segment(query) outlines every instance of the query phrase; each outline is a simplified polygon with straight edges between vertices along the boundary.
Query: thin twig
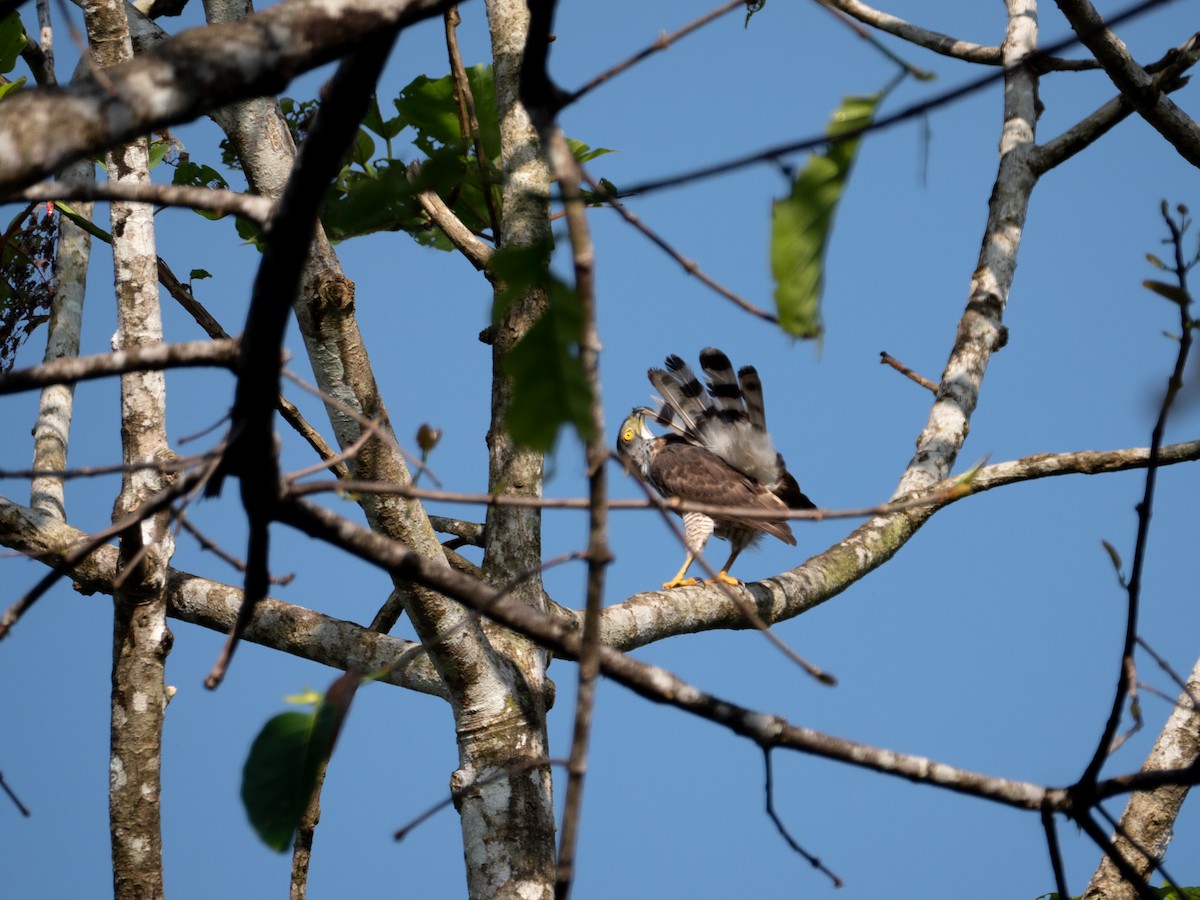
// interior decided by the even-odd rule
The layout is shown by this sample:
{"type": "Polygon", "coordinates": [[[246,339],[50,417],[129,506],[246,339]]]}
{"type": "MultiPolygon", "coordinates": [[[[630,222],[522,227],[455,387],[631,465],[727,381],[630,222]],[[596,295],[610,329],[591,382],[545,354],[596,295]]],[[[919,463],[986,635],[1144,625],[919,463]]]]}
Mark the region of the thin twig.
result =
{"type": "Polygon", "coordinates": [[[472,142],[492,232],[495,236],[500,233],[500,216],[495,204],[489,167],[491,162],[485,154],[473,95],[457,41],[457,27],[462,21],[456,4],[443,13],[445,37],[455,95],[459,110],[460,135],[472,142]]]}
{"type": "MultiPolygon", "coordinates": [[[[1170,663],[1156,652],[1140,634],[1136,639],[1136,643],[1146,651],[1156,663],[1188,698],[1194,708],[1200,709],[1200,698],[1193,694],[1187,680],[1180,676],[1170,663]]],[[[1175,700],[1162,693],[1162,696],[1174,704],[1175,700]]]]}
{"type": "Polygon", "coordinates": [[[766,812],[780,835],[793,851],[802,857],[814,868],[826,875],[831,881],[834,887],[839,888],[843,886],[842,879],[824,865],[820,858],[807,852],[792,836],[774,808],[773,768],[772,763],[771,748],[764,747],[765,786],[764,787],[766,812]]]}
{"type": "Polygon", "coordinates": [[[1046,839],[1048,853],[1054,875],[1056,888],[1059,898],[1068,898],[1072,896],[1068,890],[1058,837],[1056,822],[1052,811],[1044,808],[1041,812],[1041,819],[1046,839]]]}
{"type": "Polygon", "coordinates": [[[566,760],[550,758],[537,758],[522,761],[486,776],[474,780],[470,783],[452,791],[445,799],[434,804],[399,828],[393,833],[394,840],[398,842],[406,838],[411,831],[442,810],[457,802],[472,790],[480,788],[505,778],[513,777],[527,771],[544,766],[566,766],[566,760]]]}
{"type": "Polygon", "coordinates": [[[0,787],[15,805],[20,813],[25,817],[31,817],[31,812],[21,801],[8,785],[4,778],[2,773],[0,773],[0,787]]]}
{"type": "Polygon", "coordinates": [[[1138,524],[1133,561],[1127,585],[1127,613],[1125,633],[1116,687],[1108,718],[1092,758],[1080,779],[1080,784],[1094,784],[1111,749],[1120,721],[1126,697],[1136,679],[1133,658],[1137,629],[1141,584],[1162,444],[1168,417],[1175,398],[1182,387],[1187,360],[1192,341],[1192,331],[1189,310],[1191,303],[1187,282],[1188,263],[1183,254],[1183,227],[1172,218],[1168,206],[1163,202],[1162,214],[1174,247],[1174,273],[1185,301],[1178,303],[1181,329],[1175,361],[1152,433],[1142,499],[1137,508],[1138,524]]]}
{"type": "MultiPolygon", "coordinates": [[[[751,519],[824,520],[862,518],[953,502],[984,491],[1039,478],[1076,474],[1094,475],[1147,467],[1149,452],[1144,447],[1110,451],[1083,451],[1060,454],[1038,454],[982,467],[962,476],[952,476],[914,495],[892,503],[858,508],[774,511],[766,513],[759,509],[725,507],[674,500],[611,500],[608,507],[613,510],[665,509],[679,513],[689,511],[751,519]]],[[[299,497],[326,492],[373,493],[415,499],[490,506],[512,506],[549,509],[587,509],[587,498],[552,498],[445,491],[366,480],[342,481],[317,481],[289,486],[289,495],[299,497]]],[[[1162,447],[1159,454],[1159,465],[1170,465],[1200,459],[1200,440],[1162,447]]]]}
{"type": "Polygon", "coordinates": [[[575,102],[596,88],[640,62],[658,52],[669,49],[671,45],[711,22],[740,7],[746,7],[746,0],[731,0],[670,34],[661,34],[657,40],[642,50],[593,78],[583,86],[567,96],[562,105],[565,106],[575,102]]]}
{"type": "Polygon", "coordinates": [[[917,373],[900,362],[886,352],[880,352],[881,364],[885,364],[890,366],[916,383],[930,391],[936,395],[939,389],[939,385],[935,382],[931,381],[917,373]]]}
{"type": "MultiPolygon", "coordinates": [[[[219,546],[216,542],[209,538],[196,526],[192,523],[186,513],[181,510],[174,513],[174,518],[180,528],[188,532],[198,543],[202,549],[211,552],[239,572],[245,573],[245,563],[219,546]]],[[[294,573],[281,576],[272,576],[271,580],[274,585],[287,585],[295,578],[294,573]]]]}
{"type": "MultiPolygon", "coordinates": [[[[835,141],[827,134],[814,135],[675,174],[645,181],[623,189],[630,194],[645,194],[705,180],[745,168],[779,159],[800,152],[822,148],[837,142],[855,141],[868,134],[878,133],[946,106],[1000,82],[1009,75],[1010,69],[1001,68],[903,108],[894,113],[878,117],[863,127],[839,133],[835,141]]],[[[1078,43],[1079,39],[1072,34],[1028,56],[1014,69],[1025,68],[1035,72],[1040,71],[1046,59],[1078,43]]],[[[1143,0],[1106,19],[1111,26],[1137,17],[1171,0],[1143,0]]]]}
{"type": "MultiPolygon", "coordinates": [[[[763,620],[742,590],[735,590],[734,586],[717,579],[717,571],[700,552],[694,556],[694,561],[703,569],[710,579],[709,584],[714,584],[735,604],[747,621],[787,658],[809,675],[823,684],[834,686],[837,682],[835,677],[802,657],[773,631],[768,623],[763,620]]],[[[648,502],[658,510],[664,522],[682,546],[687,549],[687,539],[682,527],[670,513],[668,501],[660,497],[641,479],[634,480],[645,493],[648,502]]]]}
{"type": "Polygon", "coordinates": [[[604,187],[583,170],[583,178],[597,195],[602,198],[607,205],[619,213],[626,222],[634,227],[679,264],[688,273],[719,294],[737,305],[744,310],[770,323],[778,324],[779,320],[776,316],[762,309],[721,284],[701,270],[696,262],[684,256],[660,235],[648,227],[637,214],[633,213],[604,187]]]}

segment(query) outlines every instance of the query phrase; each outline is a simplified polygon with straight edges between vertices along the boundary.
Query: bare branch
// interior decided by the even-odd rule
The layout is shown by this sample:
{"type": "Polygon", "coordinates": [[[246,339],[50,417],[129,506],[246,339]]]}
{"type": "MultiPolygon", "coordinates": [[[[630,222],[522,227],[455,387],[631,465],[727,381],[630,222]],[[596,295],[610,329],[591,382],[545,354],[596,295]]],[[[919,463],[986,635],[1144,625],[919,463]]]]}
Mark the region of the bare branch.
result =
{"type": "Polygon", "coordinates": [[[584,171],[583,178],[597,195],[601,196],[606,204],[619,213],[625,221],[638,230],[679,264],[685,271],[722,296],[728,299],[747,312],[773,324],[778,324],[778,317],[760,308],[718,282],[703,272],[695,261],[684,256],[661,236],[646,225],[639,216],[630,210],[607,190],[584,171]]]}
{"type": "MultiPolygon", "coordinates": [[[[1111,30],[1089,0],[1055,0],[1058,6],[1084,45],[1094,54],[1115,85],[1144,119],[1162,135],[1191,164],[1200,168],[1200,126],[1166,95],[1147,71],[1133,60],[1124,44],[1111,30]]],[[[1182,49],[1185,54],[1200,59],[1200,32],[1182,49]]]]}
{"type": "Polygon", "coordinates": [[[580,88],[565,97],[561,105],[565,106],[575,102],[601,85],[658,52],[668,49],[675,43],[702,27],[716,20],[735,9],[746,6],[745,0],[730,0],[670,34],[663,33],[656,41],[637,53],[596,76],[580,88]]]}
{"type": "MultiPolygon", "coordinates": [[[[406,654],[418,654],[410,665],[389,671],[381,681],[431,695],[445,697],[445,686],[418,644],[371,632],[361,626],[270,597],[261,601],[243,637],[250,642],[339,669],[381,670],[406,654]]],[[[65,565],[78,592],[112,594],[112,583],[117,574],[118,552],[114,546],[101,543],[86,555],[71,552],[88,541],[90,536],[44,512],[18,505],[0,496],[0,543],[50,566],[65,565]]],[[[237,617],[243,595],[241,589],[176,569],[168,570],[166,594],[169,617],[221,633],[227,633],[237,617]]]]}
{"type": "Polygon", "coordinates": [[[49,385],[73,383],[132,372],[159,371],[170,368],[201,367],[220,367],[236,369],[239,359],[239,346],[235,340],[199,341],[172,344],[156,344],[139,346],[106,354],[66,358],[21,370],[16,370],[0,378],[0,395],[15,393],[49,385]]]}
{"type": "MultiPolygon", "coordinates": [[[[472,233],[435,191],[425,190],[417,194],[418,201],[432,222],[437,226],[476,269],[486,272],[486,268],[495,250],[472,233]]],[[[420,169],[419,163],[413,162],[408,169],[408,178],[410,182],[416,182],[420,169]]]]}
{"type": "Polygon", "coordinates": [[[880,364],[885,364],[890,366],[916,383],[930,391],[936,395],[939,388],[938,384],[920,375],[897,360],[885,352],[881,352],[880,364]]]}
{"type": "Polygon", "coordinates": [[[129,61],[106,70],[103,85],[95,78],[60,89],[37,88],[13,94],[0,108],[0,157],[7,162],[0,176],[0,193],[9,192],[48,176],[73,159],[146,134],[160,127],[188,120],[237,100],[275,93],[294,76],[359,49],[373,36],[440,14],[450,0],[303,0],[270,7],[236,24],[187,30],[129,61]]]}
{"type": "Polygon", "coordinates": [[[1111,750],[1113,739],[1117,732],[1126,695],[1136,681],[1133,657],[1136,638],[1141,586],[1158,470],[1161,464],[1159,458],[1166,425],[1174,400],[1183,386],[1183,377],[1193,338],[1190,315],[1191,298],[1188,292],[1187,273],[1190,266],[1185,259],[1182,244],[1183,228],[1173,220],[1164,201],[1162,212],[1174,249],[1174,272],[1184,301],[1178,304],[1181,330],[1176,357],[1152,433],[1142,501],[1137,505],[1138,525],[1132,568],[1126,585],[1127,597],[1127,622],[1116,687],[1108,719],[1093,756],[1080,780],[1084,784],[1094,784],[1111,750]]]}
{"type": "Polygon", "coordinates": [[[264,227],[268,226],[275,207],[274,202],[265,197],[231,191],[187,186],[148,183],[105,182],[75,183],[67,181],[39,182],[13,193],[5,200],[54,201],[79,200],[122,200],[140,202],[163,206],[178,206],[224,214],[240,215],[264,227]]]}
{"type": "MultiPolygon", "coordinates": [[[[1133,103],[1123,94],[1119,94],[1091,114],[1053,139],[1038,147],[1032,153],[1030,163],[1035,172],[1041,175],[1070,158],[1100,138],[1134,111],[1133,103]]],[[[1166,92],[1174,92],[1186,84],[1183,74],[1200,60],[1200,54],[1187,51],[1197,43],[1194,37],[1167,54],[1167,63],[1159,66],[1153,78],[1153,85],[1166,92]]]]}

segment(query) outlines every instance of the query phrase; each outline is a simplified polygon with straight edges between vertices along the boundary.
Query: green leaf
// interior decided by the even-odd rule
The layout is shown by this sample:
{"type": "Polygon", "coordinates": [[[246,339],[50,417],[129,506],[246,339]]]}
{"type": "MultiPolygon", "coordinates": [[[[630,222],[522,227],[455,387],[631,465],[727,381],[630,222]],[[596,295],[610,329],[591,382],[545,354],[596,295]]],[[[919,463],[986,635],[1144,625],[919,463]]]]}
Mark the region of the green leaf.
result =
{"type": "Polygon", "coordinates": [[[208,165],[198,164],[189,160],[178,162],[171,182],[176,185],[211,188],[216,189],[228,189],[228,183],[221,174],[208,165]]]}
{"type": "Polygon", "coordinates": [[[171,148],[169,141],[161,140],[157,140],[149,142],[148,151],[148,168],[152,169],[156,167],[160,164],[171,148]]]}
{"type": "Polygon", "coordinates": [[[18,12],[15,10],[0,18],[0,74],[7,73],[13,70],[20,55],[25,46],[25,35],[23,26],[18,12]]]}
{"type": "Polygon", "coordinates": [[[350,151],[350,157],[352,161],[364,167],[368,167],[375,153],[375,144],[373,140],[365,129],[359,128],[350,151]]]}
{"type": "Polygon", "coordinates": [[[598,148],[592,149],[584,142],[568,138],[567,141],[573,155],[578,163],[582,164],[590,161],[600,156],[615,152],[617,151],[606,148],[598,148]]]}
{"type": "MultiPolygon", "coordinates": [[[[434,81],[422,74],[404,88],[394,102],[403,124],[414,128],[417,133],[414,143],[423,153],[430,156],[441,147],[463,145],[452,77],[448,75],[434,81]]],[[[494,164],[500,158],[500,144],[493,78],[490,66],[481,64],[465,69],[480,130],[480,138],[486,160],[494,164]]]]}
{"type": "Polygon", "coordinates": [[[14,80],[0,85],[0,101],[9,94],[18,91],[25,85],[26,81],[25,75],[14,80]]]}
{"type": "Polygon", "coordinates": [[[753,15],[762,10],[765,5],[766,0],[746,0],[746,7],[747,11],[744,26],[747,29],[753,15]]]}
{"type": "MultiPolygon", "coordinates": [[[[824,260],[836,208],[841,197],[858,148],[858,137],[830,144],[824,152],[812,156],[802,171],[795,177],[789,196],[774,203],[772,214],[771,263],[775,286],[775,300],[781,327],[791,335],[803,338],[819,337],[822,332],[820,306],[823,283],[824,260]]],[[[831,138],[853,131],[870,123],[881,95],[847,97],[831,119],[827,132],[831,138]]]]}
{"type": "Polygon", "coordinates": [[[244,242],[255,245],[261,252],[264,240],[264,236],[260,228],[252,220],[239,216],[235,217],[235,227],[238,235],[242,238],[244,242]]]}
{"type": "Polygon", "coordinates": [[[500,322],[520,296],[540,287],[546,294],[546,306],[541,315],[504,359],[503,369],[512,381],[512,399],[506,422],[507,430],[519,444],[541,451],[552,450],[562,425],[572,425],[585,441],[595,434],[591,418],[592,393],[579,354],[585,323],[582,305],[576,293],[547,269],[548,245],[498,251],[488,267],[502,285],[494,310],[494,322],[500,322]]]}
{"type": "Polygon", "coordinates": [[[284,712],[270,719],[255,739],[243,768],[241,797],[252,826],[266,845],[280,852],[286,850],[315,789],[322,767],[332,751],[337,734],[355,692],[363,680],[360,672],[350,671],[338,678],[311,712],[284,712]]]}
{"type": "Polygon", "coordinates": [[[189,276],[189,280],[193,281],[213,278],[213,275],[208,271],[201,268],[192,269],[189,276]]]}
{"type": "Polygon", "coordinates": [[[363,121],[363,126],[386,140],[391,140],[405,127],[398,116],[385,121],[382,117],[377,97],[373,95],[371,101],[368,112],[363,121]]]}

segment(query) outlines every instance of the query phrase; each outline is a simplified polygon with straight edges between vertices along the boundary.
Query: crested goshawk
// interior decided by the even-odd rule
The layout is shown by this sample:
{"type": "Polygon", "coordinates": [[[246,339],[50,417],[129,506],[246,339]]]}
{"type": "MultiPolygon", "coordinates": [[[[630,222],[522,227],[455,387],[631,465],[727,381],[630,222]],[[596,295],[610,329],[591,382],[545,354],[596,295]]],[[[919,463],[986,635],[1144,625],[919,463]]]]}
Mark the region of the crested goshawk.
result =
{"type": "MultiPolygon", "coordinates": [[[[665,369],[651,368],[647,376],[660,395],[657,410],[636,407],[620,427],[617,444],[618,456],[664,498],[718,506],[776,512],[815,508],[786,467],[767,432],[762,385],[755,369],[746,365],[735,373],[727,355],[709,346],[700,352],[700,365],[707,378],[707,391],[680,356],[667,356],[665,369]],[[646,426],[647,417],[670,431],[657,437],[646,426]]],[[[768,533],[793,546],[797,542],[785,518],[776,519],[714,515],[691,511],[682,513],[687,551],[684,564],[663,589],[699,583],[684,576],[713,533],[731,543],[731,554],[713,581],[729,584],[740,584],[727,573],[740,553],[768,533]]]]}

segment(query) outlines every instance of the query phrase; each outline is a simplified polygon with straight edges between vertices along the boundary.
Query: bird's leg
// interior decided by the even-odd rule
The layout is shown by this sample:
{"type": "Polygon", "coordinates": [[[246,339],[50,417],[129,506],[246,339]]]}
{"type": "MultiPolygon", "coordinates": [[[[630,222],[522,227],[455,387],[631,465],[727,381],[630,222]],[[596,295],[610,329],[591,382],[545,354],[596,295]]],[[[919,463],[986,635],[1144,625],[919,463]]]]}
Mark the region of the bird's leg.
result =
{"type": "Polygon", "coordinates": [[[663,589],[666,590],[681,586],[692,586],[700,583],[697,578],[684,578],[687,571],[694,560],[694,554],[689,551],[682,566],[676,575],[669,581],[663,584],[663,589]]]}
{"type": "Polygon", "coordinates": [[[719,583],[735,586],[739,586],[743,583],[727,574],[740,552],[740,548],[732,551],[728,559],[721,569],[714,578],[708,580],[708,583],[719,583]]]}

